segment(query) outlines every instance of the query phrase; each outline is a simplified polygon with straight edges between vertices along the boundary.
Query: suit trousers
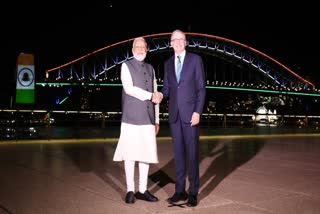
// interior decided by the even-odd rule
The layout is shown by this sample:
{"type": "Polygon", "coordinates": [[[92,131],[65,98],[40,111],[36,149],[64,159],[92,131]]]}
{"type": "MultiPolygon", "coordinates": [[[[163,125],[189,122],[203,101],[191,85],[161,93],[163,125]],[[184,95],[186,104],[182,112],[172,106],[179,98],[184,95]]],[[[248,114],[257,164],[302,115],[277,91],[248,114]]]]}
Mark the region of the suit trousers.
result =
{"type": "Polygon", "coordinates": [[[170,123],[170,128],[174,150],[175,170],[176,181],[175,188],[175,192],[184,192],[186,189],[186,176],[188,171],[189,189],[189,194],[198,194],[200,182],[199,175],[199,125],[191,126],[191,123],[184,123],[178,114],[177,120],[173,123],[170,123]]]}

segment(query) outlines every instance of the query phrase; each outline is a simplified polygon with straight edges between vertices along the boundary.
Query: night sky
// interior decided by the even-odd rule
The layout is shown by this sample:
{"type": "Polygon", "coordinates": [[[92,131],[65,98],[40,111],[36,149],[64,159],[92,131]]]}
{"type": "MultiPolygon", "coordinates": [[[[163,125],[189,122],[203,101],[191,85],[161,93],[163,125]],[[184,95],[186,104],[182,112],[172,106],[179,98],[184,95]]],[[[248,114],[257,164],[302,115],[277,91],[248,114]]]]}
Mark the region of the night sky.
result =
{"type": "Polygon", "coordinates": [[[317,7],[313,4],[302,2],[298,4],[291,3],[279,5],[280,1],[253,1],[244,5],[237,1],[182,1],[178,3],[171,1],[148,1],[144,2],[136,1],[129,3],[122,1],[105,1],[101,0],[81,1],[58,1],[37,1],[18,1],[12,2],[7,6],[2,5],[1,24],[1,38],[0,42],[2,65],[2,71],[1,85],[15,84],[14,76],[16,59],[20,52],[31,53],[35,55],[37,76],[45,77],[45,70],[64,63],[110,44],[135,37],[155,33],[170,32],[176,29],[193,32],[216,35],[243,43],[269,55],[303,77],[308,77],[314,84],[319,85],[320,74],[319,51],[319,18],[317,14],[317,7]]]}

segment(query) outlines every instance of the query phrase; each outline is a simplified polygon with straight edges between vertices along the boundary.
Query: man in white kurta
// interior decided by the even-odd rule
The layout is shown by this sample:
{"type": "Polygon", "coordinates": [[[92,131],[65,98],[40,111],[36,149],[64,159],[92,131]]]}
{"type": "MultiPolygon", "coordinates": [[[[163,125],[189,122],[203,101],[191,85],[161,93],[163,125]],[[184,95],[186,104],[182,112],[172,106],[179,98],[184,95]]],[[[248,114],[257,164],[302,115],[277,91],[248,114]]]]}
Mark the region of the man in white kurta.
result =
{"type": "Polygon", "coordinates": [[[147,186],[149,167],[149,163],[158,163],[156,136],[159,130],[159,103],[162,99],[158,97],[157,88],[157,83],[153,67],[149,64],[144,62],[147,52],[147,45],[145,39],[140,37],[134,40],[132,50],[134,58],[122,64],[121,69],[121,79],[123,87],[122,110],[122,117],[120,135],[113,159],[115,161],[124,161],[127,187],[127,193],[125,199],[125,203],[134,203],[135,199],[139,199],[152,202],[158,201],[158,198],[153,195],[147,190],[147,186]],[[139,191],[135,193],[134,170],[136,161],[139,165],[139,191]]]}

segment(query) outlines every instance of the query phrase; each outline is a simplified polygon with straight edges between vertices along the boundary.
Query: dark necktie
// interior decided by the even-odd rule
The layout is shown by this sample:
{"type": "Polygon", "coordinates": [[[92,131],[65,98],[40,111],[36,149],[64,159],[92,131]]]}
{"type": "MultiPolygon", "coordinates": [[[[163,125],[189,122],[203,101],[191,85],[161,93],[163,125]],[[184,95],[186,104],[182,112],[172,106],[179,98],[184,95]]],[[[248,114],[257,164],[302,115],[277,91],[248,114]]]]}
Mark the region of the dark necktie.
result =
{"type": "Polygon", "coordinates": [[[182,67],[181,62],[180,56],[177,56],[177,62],[176,75],[178,83],[180,79],[181,67],[182,67]]]}

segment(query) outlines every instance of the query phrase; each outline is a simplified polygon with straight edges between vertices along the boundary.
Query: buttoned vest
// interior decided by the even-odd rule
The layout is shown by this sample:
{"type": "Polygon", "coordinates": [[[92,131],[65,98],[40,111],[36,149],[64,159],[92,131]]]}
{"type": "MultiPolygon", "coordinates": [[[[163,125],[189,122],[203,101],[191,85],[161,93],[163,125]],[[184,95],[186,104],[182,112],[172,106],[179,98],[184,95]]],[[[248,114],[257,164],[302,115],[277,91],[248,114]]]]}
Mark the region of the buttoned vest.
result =
{"type": "MultiPolygon", "coordinates": [[[[124,89],[122,89],[122,122],[137,125],[142,125],[155,124],[155,112],[154,103],[150,100],[142,101],[136,98],[125,93],[124,89]]],[[[133,85],[147,91],[153,93],[154,89],[153,84],[154,75],[153,68],[149,63],[141,62],[133,58],[125,62],[129,69],[132,79],[133,85]]]]}

